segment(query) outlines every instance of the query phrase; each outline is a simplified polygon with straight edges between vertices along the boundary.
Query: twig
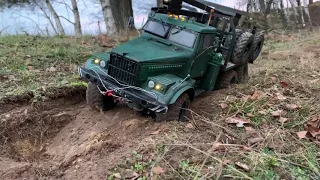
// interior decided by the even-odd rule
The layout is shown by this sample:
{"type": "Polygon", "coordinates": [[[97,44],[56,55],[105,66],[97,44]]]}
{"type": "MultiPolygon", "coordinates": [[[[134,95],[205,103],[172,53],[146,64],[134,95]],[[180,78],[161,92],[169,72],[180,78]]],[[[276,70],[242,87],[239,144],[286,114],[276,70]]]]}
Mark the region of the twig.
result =
{"type": "MultiPolygon", "coordinates": [[[[196,180],[200,174],[200,173],[203,168],[209,157],[210,156],[206,156],[206,157],[201,166],[199,169],[199,170],[196,175],[195,174],[194,180],[196,180]]],[[[220,130],[218,137],[217,135],[216,140],[211,144],[213,145],[217,143],[218,143],[218,142],[221,137],[223,132],[221,131],[220,130]]],[[[210,149],[208,151],[208,155],[211,155],[213,149],[212,148],[211,146],[210,149]]]]}

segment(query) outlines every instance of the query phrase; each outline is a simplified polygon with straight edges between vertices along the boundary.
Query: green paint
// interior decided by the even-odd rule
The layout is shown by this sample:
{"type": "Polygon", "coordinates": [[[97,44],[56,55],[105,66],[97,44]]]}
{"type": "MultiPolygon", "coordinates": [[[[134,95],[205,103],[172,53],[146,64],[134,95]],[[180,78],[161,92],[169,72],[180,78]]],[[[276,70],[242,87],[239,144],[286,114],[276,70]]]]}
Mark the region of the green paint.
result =
{"type": "MultiPolygon", "coordinates": [[[[126,43],[120,45],[109,52],[94,54],[86,63],[86,68],[94,68],[98,65],[93,62],[96,58],[106,61],[107,66],[111,58],[109,53],[116,53],[139,63],[140,68],[136,75],[136,85],[144,89],[155,93],[158,97],[158,102],[165,104],[173,104],[178,98],[182,94],[187,91],[194,92],[197,88],[209,91],[213,90],[223,59],[220,53],[216,54],[212,48],[217,30],[213,27],[190,20],[183,21],[170,18],[166,15],[160,14],[151,14],[149,16],[150,20],[158,21],[170,26],[179,27],[179,29],[191,32],[195,35],[194,45],[190,48],[168,40],[168,37],[164,38],[144,31],[140,36],[126,43]],[[162,86],[159,90],[149,88],[147,83],[151,80],[162,86]],[[189,74],[191,78],[186,78],[189,74]]],[[[98,73],[103,73],[100,69],[98,73]]],[[[107,73],[107,67],[104,72],[107,73]]]]}

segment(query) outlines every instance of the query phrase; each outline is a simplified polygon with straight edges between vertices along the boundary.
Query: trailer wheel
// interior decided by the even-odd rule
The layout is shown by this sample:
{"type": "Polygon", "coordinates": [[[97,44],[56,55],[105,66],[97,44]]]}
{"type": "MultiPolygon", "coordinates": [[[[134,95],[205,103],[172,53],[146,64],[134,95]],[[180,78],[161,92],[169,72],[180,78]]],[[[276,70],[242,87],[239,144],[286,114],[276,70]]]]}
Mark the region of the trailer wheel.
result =
{"type": "Polygon", "coordinates": [[[218,80],[217,85],[217,89],[223,89],[227,88],[232,84],[236,84],[238,83],[238,79],[237,72],[233,70],[228,70],[230,71],[224,72],[222,73],[218,80]]]}
{"type": "Polygon", "coordinates": [[[245,33],[242,33],[236,43],[233,51],[233,55],[232,62],[236,64],[240,64],[245,63],[250,59],[248,59],[251,53],[253,42],[253,37],[252,33],[247,32],[243,32],[245,33]]]}
{"type": "Polygon", "coordinates": [[[252,63],[257,59],[260,54],[261,51],[264,43],[264,34],[261,32],[257,32],[254,37],[252,48],[251,54],[250,54],[249,58],[249,62],[252,63]]]}
{"type": "Polygon", "coordinates": [[[88,86],[86,92],[86,101],[88,105],[90,105],[91,108],[95,110],[101,110],[106,111],[111,109],[116,106],[117,103],[112,96],[106,96],[102,95],[97,87],[94,83],[90,82],[89,81],[88,86]]]}
{"type": "Polygon", "coordinates": [[[246,64],[241,65],[236,68],[235,69],[236,73],[237,71],[238,82],[240,83],[244,83],[248,81],[248,63],[244,63],[246,64]]]}
{"type": "Polygon", "coordinates": [[[170,121],[180,121],[184,122],[188,121],[189,116],[190,118],[191,113],[188,109],[190,108],[190,99],[188,94],[187,93],[183,93],[176,101],[176,102],[168,107],[168,110],[166,114],[160,113],[156,113],[156,115],[155,119],[157,122],[170,121]]]}

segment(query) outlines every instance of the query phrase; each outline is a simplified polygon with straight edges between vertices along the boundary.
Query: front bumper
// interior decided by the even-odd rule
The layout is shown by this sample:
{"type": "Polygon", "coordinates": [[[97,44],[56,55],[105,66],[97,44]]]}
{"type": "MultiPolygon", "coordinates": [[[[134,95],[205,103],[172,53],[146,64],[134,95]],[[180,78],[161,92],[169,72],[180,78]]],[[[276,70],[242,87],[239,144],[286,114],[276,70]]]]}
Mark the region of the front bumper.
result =
{"type": "Polygon", "coordinates": [[[100,89],[111,90],[118,96],[120,96],[125,102],[129,103],[133,103],[137,106],[142,109],[148,109],[155,112],[160,113],[166,113],[168,109],[168,106],[159,102],[158,97],[155,93],[147,91],[141,88],[132,86],[128,86],[121,83],[106,73],[98,73],[102,71],[97,68],[98,69],[89,69],[79,66],[78,67],[78,72],[83,80],[92,82],[98,85],[100,89]]]}

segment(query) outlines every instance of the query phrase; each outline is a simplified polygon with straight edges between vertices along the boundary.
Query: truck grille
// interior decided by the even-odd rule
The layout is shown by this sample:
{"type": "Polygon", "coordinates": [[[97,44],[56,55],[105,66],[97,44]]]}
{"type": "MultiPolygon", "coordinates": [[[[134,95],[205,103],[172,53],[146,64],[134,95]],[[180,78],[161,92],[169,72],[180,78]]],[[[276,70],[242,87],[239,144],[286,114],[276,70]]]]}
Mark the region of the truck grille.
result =
{"type": "Polygon", "coordinates": [[[115,53],[111,53],[110,58],[110,60],[108,68],[108,74],[116,79],[122,83],[129,85],[135,85],[136,79],[137,74],[138,76],[139,68],[139,63],[120,55],[115,53]]]}

